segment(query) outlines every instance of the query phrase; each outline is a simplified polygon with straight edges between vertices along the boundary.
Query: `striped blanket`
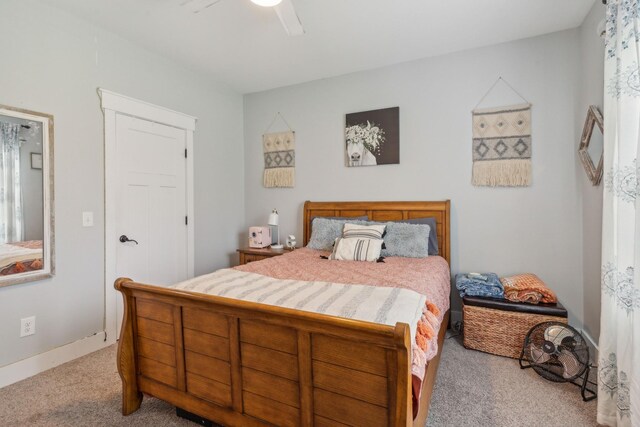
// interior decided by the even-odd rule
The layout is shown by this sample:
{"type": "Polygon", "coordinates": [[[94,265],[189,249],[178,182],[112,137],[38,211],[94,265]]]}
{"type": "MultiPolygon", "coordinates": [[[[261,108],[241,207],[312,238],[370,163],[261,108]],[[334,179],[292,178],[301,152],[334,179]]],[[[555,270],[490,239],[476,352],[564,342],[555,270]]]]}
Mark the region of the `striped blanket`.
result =
{"type": "Polygon", "coordinates": [[[229,269],[222,269],[213,273],[197,277],[171,286],[177,289],[208,294],[277,306],[394,326],[398,322],[406,323],[410,326],[412,343],[416,343],[416,331],[426,306],[426,297],[414,291],[407,289],[362,285],[333,283],[320,281],[304,281],[277,279],[259,274],[229,269]]]}

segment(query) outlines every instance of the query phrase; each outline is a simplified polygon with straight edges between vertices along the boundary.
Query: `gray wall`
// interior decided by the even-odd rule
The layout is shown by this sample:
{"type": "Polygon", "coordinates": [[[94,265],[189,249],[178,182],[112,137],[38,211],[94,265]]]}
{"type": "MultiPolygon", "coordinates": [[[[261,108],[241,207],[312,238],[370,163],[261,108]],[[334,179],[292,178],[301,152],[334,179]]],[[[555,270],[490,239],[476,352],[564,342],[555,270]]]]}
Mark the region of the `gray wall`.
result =
{"type": "MultiPolygon", "coordinates": [[[[576,153],[575,100],[580,89],[576,76],[579,72],[578,29],[386,67],[245,96],[244,117],[245,147],[245,197],[247,225],[264,224],[272,207],[280,209],[281,235],[302,233],[302,208],[304,200],[452,200],[452,272],[471,271],[492,271],[502,275],[534,271],[553,288],[568,308],[572,323],[580,327],[583,317],[582,266],[582,207],[577,181],[579,162],[576,153]],[[533,186],[526,188],[476,188],[471,185],[471,111],[498,76],[502,76],[533,104],[533,186]],[[344,167],[344,113],[394,106],[400,106],[400,164],[358,168],[344,167]],[[262,185],[261,135],[279,110],[296,132],[296,186],[292,189],[265,189],[262,185]]],[[[522,101],[501,88],[483,106],[522,101]]]]}
{"type": "Polygon", "coordinates": [[[0,366],[61,346],[103,330],[104,304],[104,221],[103,119],[96,88],[101,87],[199,117],[195,138],[195,193],[196,273],[200,274],[228,265],[237,246],[237,235],[228,231],[244,229],[242,97],[224,86],[136,46],[87,22],[31,0],[3,0],[0,4],[0,37],[3,41],[3,53],[0,57],[0,103],[53,114],[55,118],[55,150],[56,276],[50,280],[0,288],[0,366]],[[37,333],[30,337],[19,339],[20,318],[36,314],[37,333]],[[95,227],[82,228],[81,211],[94,211],[95,227]]]}
{"type": "MultiPolygon", "coordinates": [[[[599,338],[600,324],[600,280],[602,229],[603,184],[594,188],[581,167],[578,173],[579,190],[582,198],[581,214],[582,218],[582,237],[584,296],[584,329],[597,344],[599,338]]],[[[596,2],[580,29],[579,37],[581,58],[578,76],[581,82],[576,113],[576,131],[579,139],[583,128],[588,105],[596,105],[603,112],[604,69],[603,59],[604,55],[604,40],[599,37],[597,30],[598,24],[605,16],[605,6],[600,2],[596,2]]],[[[576,140],[576,149],[580,141],[576,140]]]]}

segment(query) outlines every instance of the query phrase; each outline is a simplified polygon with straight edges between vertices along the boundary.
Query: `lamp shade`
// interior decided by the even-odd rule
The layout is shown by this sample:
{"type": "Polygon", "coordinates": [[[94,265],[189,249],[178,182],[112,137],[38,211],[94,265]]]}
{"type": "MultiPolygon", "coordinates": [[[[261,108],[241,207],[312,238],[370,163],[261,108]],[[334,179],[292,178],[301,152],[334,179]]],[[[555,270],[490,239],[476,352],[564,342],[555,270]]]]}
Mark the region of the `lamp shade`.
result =
{"type": "Polygon", "coordinates": [[[268,223],[268,225],[277,226],[279,225],[279,217],[278,213],[276,209],[275,208],[269,216],[268,223]]]}
{"type": "Polygon", "coordinates": [[[265,7],[272,7],[278,5],[283,0],[250,0],[255,4],[265,7]]]}

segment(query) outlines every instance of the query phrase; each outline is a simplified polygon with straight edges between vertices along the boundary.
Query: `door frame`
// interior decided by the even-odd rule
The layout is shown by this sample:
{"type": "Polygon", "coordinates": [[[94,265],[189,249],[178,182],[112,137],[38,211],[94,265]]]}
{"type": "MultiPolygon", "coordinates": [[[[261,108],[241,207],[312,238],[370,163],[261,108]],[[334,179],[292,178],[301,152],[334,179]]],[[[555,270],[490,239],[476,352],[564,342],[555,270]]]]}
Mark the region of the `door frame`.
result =
{"type": "Polygon", "coordinates": [[[159,106],[142,101],[101,88],[97,88],[104,117],[104,168],[105,203],[104,218],[105,224],[104,233],[105,247],[104,320],[105,340],[109,342],[115,342],[118,337],[116,312],[118,293],[113,286],[116,276],[117,260],[116,255],[117,243],[114,237],[116,233],[117,192],[116,119],[118,114],[125,115],[185,130],[187,154],[186,166],[187,230],[187,274],[189,279],[194,276],[194,195],[193,172],[193,139],[197,118],[159,106]]]}

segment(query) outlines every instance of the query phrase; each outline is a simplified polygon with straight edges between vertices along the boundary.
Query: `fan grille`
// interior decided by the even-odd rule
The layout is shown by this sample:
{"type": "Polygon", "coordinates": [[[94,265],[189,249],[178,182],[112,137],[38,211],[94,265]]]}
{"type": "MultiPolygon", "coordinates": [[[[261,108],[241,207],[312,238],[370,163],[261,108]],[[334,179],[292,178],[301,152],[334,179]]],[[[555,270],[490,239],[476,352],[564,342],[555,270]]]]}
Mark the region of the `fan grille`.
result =
{"type": "Polygon", "coordinates": [[[523,349],[523,356],[537,373],[549,381],[562,382],[572,381],[581,376],[588,367],[589,359],[588,345],[579,332],[570,326],[559,322],[544,322],[533,327],[526,336],[523,349]]]}

